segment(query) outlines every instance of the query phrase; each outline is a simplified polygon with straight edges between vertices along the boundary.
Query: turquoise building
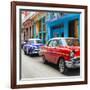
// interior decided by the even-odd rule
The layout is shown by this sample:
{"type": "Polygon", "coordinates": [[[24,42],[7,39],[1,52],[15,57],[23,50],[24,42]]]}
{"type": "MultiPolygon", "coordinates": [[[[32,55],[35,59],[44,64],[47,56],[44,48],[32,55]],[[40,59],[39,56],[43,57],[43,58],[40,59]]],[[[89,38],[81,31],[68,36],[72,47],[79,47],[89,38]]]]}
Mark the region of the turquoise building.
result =
{"type": "Polygon", "coordinates": [[[48,17],[46,21],[46,29],[47,33],[46,36],[46,40],[49,40],[50,38],[57,37],[73,37],[81,39],[80,38],[80,13],[70,13],[56,12],[48,12],[48,16],[47,14],[48,17]]]}

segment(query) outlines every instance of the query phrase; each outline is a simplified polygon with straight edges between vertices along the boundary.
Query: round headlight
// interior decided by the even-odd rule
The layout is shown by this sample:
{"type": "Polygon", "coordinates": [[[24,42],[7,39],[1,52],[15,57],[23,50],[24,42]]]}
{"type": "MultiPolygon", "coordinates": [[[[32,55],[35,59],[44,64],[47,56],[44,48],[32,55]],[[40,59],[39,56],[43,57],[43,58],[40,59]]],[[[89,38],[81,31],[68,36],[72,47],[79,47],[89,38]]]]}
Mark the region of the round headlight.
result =
{"type": "Polygon", "coordinates": [[[37,49],[37,46],[34,46],[35,49],[37,49]]]}
{"type": "Polygon", "coordinates": [[[72,52],[74,51],[70,52],[70,57],[73,58],[74,56],[74,52],[72,52]]]}

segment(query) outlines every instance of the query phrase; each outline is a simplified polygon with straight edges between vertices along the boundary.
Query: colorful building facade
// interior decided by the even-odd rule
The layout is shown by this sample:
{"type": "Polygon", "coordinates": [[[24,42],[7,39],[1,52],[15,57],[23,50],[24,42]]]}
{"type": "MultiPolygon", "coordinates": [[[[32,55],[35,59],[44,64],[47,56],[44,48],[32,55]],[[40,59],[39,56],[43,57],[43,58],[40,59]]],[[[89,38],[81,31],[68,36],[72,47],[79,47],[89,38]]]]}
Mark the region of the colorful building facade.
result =
{"type": "Polygon", "coordinates": [[[33,36],[34,38],[38,38],[42,39],[42,42],[45,43],[46,43],[46,23],[45,22],[47,14],[46,12],[41,12],[37,13],[38,14],[34,17],[33,18],[33,22],[34,20],[33,25],[33,36]]]}
{"type": "Polygon", "coordinates": [[[24,41],[25,39],[34,38],[39,38],[43,40],[41,41],[45,44],[50,38],[57,37],[73,37],[81,39],[80,38],[80,15],[79,13],[75,14],[77,13],[71,13],[55,12],[37,12],[33,14],[31,18],[30,16],[23,24],[24,28],[23,33],[24,31],[24,41]]]}
{"type": "Polygon", "coordinates": [[[49,15],[49,18],[46,23],[47,31],[48,35],[47,33],[47,40],[51,39],[49,38],[58,37],[71,37],[80,38],[80,14],[78,14],[72,13],[74,14],[68,13],[62,13],[59,17],[60,12],[59,14],[57,13],[56,12],[57,15],[54,14],[56,13],[52,14],[50,11],[48,17],[49,15]]]}
{"type": "Polygon", "coordinates": [[[24,39],[25,40],[31,38],[38,38],[42,39],[42,42],[45,43],[46,43],[46,25],[45,21],[47,14],[46,12],[35,12],[37,13],[33,13],[35,14],[31,16],[33,17],[29,17],[23,24],[24,28],[23,32],[24,34],[23,33],[24,37],[23,35],[24,39]]]}

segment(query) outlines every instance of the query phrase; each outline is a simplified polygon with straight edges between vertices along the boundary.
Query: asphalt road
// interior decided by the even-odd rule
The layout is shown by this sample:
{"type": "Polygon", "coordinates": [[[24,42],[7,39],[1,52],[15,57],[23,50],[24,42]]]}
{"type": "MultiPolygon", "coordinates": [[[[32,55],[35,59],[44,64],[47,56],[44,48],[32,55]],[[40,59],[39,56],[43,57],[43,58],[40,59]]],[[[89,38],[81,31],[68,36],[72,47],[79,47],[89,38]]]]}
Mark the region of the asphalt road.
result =
{"type": "Polygon", "coordinates": [[[40,78],[55,77],[59,77],[74,76],[79,76],[80,74],[80,70],[78,69],[72,70],[74,69],[69,70],[69,72],[65,75],[61,74],[59,71],[57,66],[53,64],[49,63],[50,64],[44,64],[42,58],[42,57],[37,56],[39,55],[31,57],[26,55],[25,56],[22,50],[21,61],[21,78],[40,78]]]}

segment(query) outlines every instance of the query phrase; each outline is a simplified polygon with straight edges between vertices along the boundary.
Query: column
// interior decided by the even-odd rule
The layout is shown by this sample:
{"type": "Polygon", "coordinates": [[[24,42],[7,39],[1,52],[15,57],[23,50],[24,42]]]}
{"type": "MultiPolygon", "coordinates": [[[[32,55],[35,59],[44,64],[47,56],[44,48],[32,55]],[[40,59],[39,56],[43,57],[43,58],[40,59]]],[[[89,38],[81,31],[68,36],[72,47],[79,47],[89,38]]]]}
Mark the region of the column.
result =
{"type": "Polygon", "coordinates": [[[68,21],[65,21],[64,24],[64,37],[68,37],[68,32],[69,34],[68,29],[68,23],[69,25],[68,21]]]}
{"type": "Polygon", "coordinates": [[[36,23],[34,23],[34,38],[36,38],[36,23]]]}
{"type": "Polygon", "coordinates": [[[43,18],[41,18],[41,37],[43,43],[43,18]]]}

